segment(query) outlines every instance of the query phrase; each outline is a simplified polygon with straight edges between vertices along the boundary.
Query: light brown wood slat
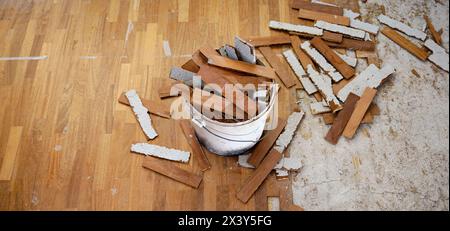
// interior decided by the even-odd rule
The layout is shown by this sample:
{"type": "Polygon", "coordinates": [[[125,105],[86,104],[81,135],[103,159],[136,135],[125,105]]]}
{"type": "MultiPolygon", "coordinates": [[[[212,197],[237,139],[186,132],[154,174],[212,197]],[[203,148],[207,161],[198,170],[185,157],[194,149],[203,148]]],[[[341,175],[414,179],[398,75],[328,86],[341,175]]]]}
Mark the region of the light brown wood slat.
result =
{"type": "Polygon", "coordinates": [[[182,68],[189,71],[196,73],[199,71],[200,67],[191,59],[189,60],[180,67],[182,68]]]}
{"type": "Polygon", "coordinates": [[[283,130],[286,125],[286,120],[280,118],[279,117],[277,126],[275,129],[268,131],[267,130],[265,135],[264,133],[264,138],[257,144],[251,152],[252,153],[248,159],[247,162],[256,167],[258,167],[277,139],[283,130]]]}
{"type": "Polygon", "coordinates": [[[291,43],[290,37],[287,35],[277,35],[275,36],[270,36],[256,37],[252,37],[247,40],[247,41],[255,47],[264,46],[278,45],[289,44],[291,43]]]}
{"type": "Polygon", "coordinates": [[[371,41],[365,41],[348,38],[343,38],[341,43],[329,42],[327,40],[326,44],[330,47],[335,48],[343,48],[348,49],[357,50],[374,51],[376,47],[376,43],[371,41]]]}
{"type": "Polygon", "coordinates": [[[169,98],[171,97],[175,97],[181,95],[181,94],[179,91],[178,94],[171,95],[171,91],[172,87],[173,87],[177,84],[184,84],[180,81],[174,81],[176,82],[164,83],[163,83],[164,85],[158,89],[158,94],[161,99],[169,98]]]}
{"type": "Polygon", "coordinates": [[[10,128],[10,130],[6,147],[5,153],[2,160],[0,168],[0,181],[7,181],[11,180],[16,162],[17,156],[17,154],[21,140],[23,128],[22,126],[15,126],[10,128]]]}
{"type": "Polygon", "coordinates": [[[442,40],[441,36],[436,30],[432,22],[427,15],[424,15],[424,18],[427,24],[428,30],[429,30],[431,34],[433,39],[437,44],[442,45],[442,40]]]}
{"type": "Polygon", "coordinates": [[[192,150],[194,155],[194,161],[198,163],[199,166],[201,171],[205,171],[211,168],[211,165],[198,140],[195,134],[195,132],[191,124],[190,120],[184,119],[178,120],[178,121],[182,129],[186,139],[191,147],[192,150]]]}
{"type": "MultiPolygon", "coordinates": [[[[324,113],[322,114],[322,118],[323,120],[326,125],[333,124],[333,123],[335,119],[334,113],[330,112],[328,113],[324,113]]],[[[338,113],[340,113],[339,111],[338,113]]]]}
{"type": "Polygon", "coordinates": [[[201,66],[207,64],[208,59],[199,51],[201,50],[199,50],[195,51],[192,55],[192,59],[195,64],[200,67],[201,66]]]}
{"type": "Polygon", "coordinates": [[[303,9],[299,9],[299,18],[312,20],[317,21],[323,21],[331,23],[345,26],[349,26],[350,24],[350,20],[348,17],[337,15],[314,11],[303,9]]]}
{"type": "Polygon", "coordinates": [[[367,59],[367,61],[368,65],[373,64],[380,68],[381,66],[381,61],[380,61],[376,52],[377,51],[365,51],[357,50],[356,53],[356,57],[359,58],[363,58],[367,59]]]}
{"type": "Polygon", "coordinates": [[[341,34],[328,31],[323,31],[323,35],[321,37],[323,40],[336,43],[341,43],[343,40],[343,35],[341,34]]]}
{"type": "MultiPolygon", "coordinates": [[[[149,111],[149,113],[165,118],[169,118],[171,117],[170,113],[170,109],[162,104],[158,102],[146,99],[141,98],[142,103],[149,111]]],[[[130,106],[129,102],[126,96],[125,97],[125,93],[122,93],[119,98],[118,100],[119,102],[128,106],[130,106]]]]}
{"type": "Polygon", "coordinates": [[[259,65],[252,64],[248,63],[242,61],[234,60],[211,53],[207,48],[202,48],[201,51],[203,55],[207,56],[209,64],[229,69],[247,73],[272,79],[276,79],[276,75],[273,69],[259,65]]]}
{"type": "Polygon", "coordinates": [[[201,68],[200,69],[197,74],[200,76],[202,81],[206,84],[213,84],[218,85],[221,89],[223,93],[227,84],[232,84],[232,82],[227,79],[223,77],[224,76],[215,70],[217,69],[209,65],[203,65],[199,67],[201,68]]]}
{"type": "Polygon", "coordinates": [[[307,70],[307,66],[310,65],[314,67],[314,64],[310,57],[300,48],[301,43],[301,39],[296,35],[291,35],[290,37],[293,50],[297,56],[297,57],[305,70],[305,71],[307,70]]]}
{"type": "Polygon", "coordinates": [[[289,72],[287,68],[289,68],[288,64],[284,65],[281,63],[280,58],[276,56],[277,55],[273,52],[272,48],[265,46],[261,46],[263,47],[258,47],[258,48],[265,58],[275,70],[278,76],[286,87],[289,88],[295,85],[296,85],[295,77],[289,72]]]}
{"type": "Polygon", "coordinates": [[[294,9],[304,9],[308,10],[321,12],[330,14],[339,15],[343,15],[343,8],[339,7],[330,6],[321,4],[311,3],[307,1],[303,0],[293,0],[292,4],[291,2],[291,7],[294,9]]]}
{"type": "Polygon", "coordinates": [[[317,37],[310,41],[313,46],[337,69],[346,79],[348,79],[355,75],[355,70],[344,61],[329,47],[326,44],[323,40],[317,37]]]}
{"type": "Polygon", "coordinates": [[[274,149],[270,149],[272,150],[267,155],[259,166],[244,183],[239,190],[236,195],[238,199],[245,203],[247,203],[251,197],[266,178],[273,169],[274,167],[279,161],[283,155],[274,149]]]}
{"type": "Polygon", "coordinates": [[[355,108],[357,102],[360,98],[360,97],[354,94],[350,93],[345,102],[344,101],[343,109],[339,112],[334,120],[333,124],[329,130],[324,139],[333,144],[337,144],[338,140],[347,124],[355,108]]]}
{"type": "Polygon", "coordinates": [[[404,37],[393,29],[389,27],[384,27],[381,29],[381,33],[396,43],[401,47],[405,49],[412,54],[421,60],[424,61],[428,58],[429,55],[426,49],[419,47],[412,42],[406,38],[404,37]]]}
{"type": "Polygon", "coordinates": [[[179,182],[187,185],[194,188],[198,188],[203,178],[203,176],[195,174],[191,172],[185,170],[168,161],[152,157],[145,157],[142,166],[147,169],[151,170],[168,177],[179,182]]]}
{"type": "MultiPolygon", "coordinates": [[[[227,71],[217,67],[205,64],[205,65],[200,66],[200,70],[198,73],[202,80],[205,84],[218,85],[221,89],[222,96],[223,96],[231,102],[232,102],[240,109],[247,113],[252,112],[257,112],[257,103],[251,99],[242,92],[239,92],[242,94],[236,94],[230,95],[226,94],[226,84],[237,84],[243,77],[239,77],[232,72],[227,71]],[[241,107],[242,103],[243,102],[244,107],[241,107]]],[[[256,81],[258,77],[254,77],[256,81]]],[[[236,91],[240,91],[237,88],[236,91]]]]}
{"type": "Polygon", "coordinates": [[[353,138],[354,135],[369,107],[372,101],[376,94],[377,90],[375,89],[370,88],[366,88],[363,94],[358,101],[354,110],[343,132],[343,136],[349,139],[353,138]]]}
{"type": "Polygon", "coordinates": [[[369,124],[373,122],[374,118],[374,117],[369,110],[367,110],[362,120],[361,119],[361,124],[369,124]]]}
{"type": "MultiPolygon", "coordinates": [[[[197,88],[193,89],[193,94],[191,98],[191,103],[197,110],[202,111],[203,109],[203,105],[207,102],[211,105],[219,105],[219,107],[213,109],[221,113],[230,118],[234,118],[235,114],[234,113],[240,114],[240,113],[244,114],[243,108],[239,107],[235,107],[237,106],[232,102],[237,102],[235,101],[231,101],[218,95],[207,92],[197,88]]],[[[245,109],[245,104],[244,107],[245,109]]]]}

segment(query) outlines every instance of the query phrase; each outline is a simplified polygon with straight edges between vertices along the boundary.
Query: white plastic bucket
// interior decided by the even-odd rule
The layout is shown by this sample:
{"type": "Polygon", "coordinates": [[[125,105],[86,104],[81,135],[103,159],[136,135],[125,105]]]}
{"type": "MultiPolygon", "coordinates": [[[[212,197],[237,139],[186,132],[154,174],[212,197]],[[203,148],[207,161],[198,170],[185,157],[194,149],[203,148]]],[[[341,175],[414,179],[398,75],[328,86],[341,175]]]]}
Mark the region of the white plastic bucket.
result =
{"type": "Polygon", "coordinates": [[[242,154],[254,146],[260,139],[266,125],[266,121],[269,115],[273,114],[278,92],[277,91],[277,84],[272,85],[272,86],[269,104],[265,109],[256,116],[246,121],[235,123],[225,123],[210,119],[202,114],[194,107],[185,101],[187,107],[192,113],[192,120],[191,121],[199,141],[212,152],[224,156],[242,154]]]}

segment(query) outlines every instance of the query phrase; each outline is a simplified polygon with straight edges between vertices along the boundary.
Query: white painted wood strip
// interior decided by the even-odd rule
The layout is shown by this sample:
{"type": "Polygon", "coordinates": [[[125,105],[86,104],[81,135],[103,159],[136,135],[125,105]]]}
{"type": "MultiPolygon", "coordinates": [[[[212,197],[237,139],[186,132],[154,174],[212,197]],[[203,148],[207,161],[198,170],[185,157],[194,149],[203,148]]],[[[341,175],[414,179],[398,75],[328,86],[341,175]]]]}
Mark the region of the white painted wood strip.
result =
{"type": "Polygon", "coordinates": [[[395,68],[389,65],[384,66],[381,70],[373,64],[371,64],[362,72],[346,85],[338,92],[337,96],[341,101],[345,101],[350,93],[353,93],[361,97],[363,93],[367,87],[376,88],[380,85],[383,80],[391,74],[395,72],[395,68]]]}
{"type": "Polygon", "coordinates": [[[348,36],[357,38],[364,39],[365,35],[365,32],[361,30],[356,29],[349,27],[344,26],[330,23],[323,21],[317,21],[314,26],[325,30],[343,34],[348,36]]]}
{"type": "Polygon", "coordinates": [[[275,146],[274,144],[274,149],[281,153],[283,153],[290,143],[298,127],[298,126],[304,115],[304,112],[293,112],[288,118],[287,123],[285,127],[283,132],[280,135],[276,141],[275,146]]]}
{"type": "Polygon", "coordinates": [[[340,104],[339,100],[336,97],[333,92],[330,77],[323,75],[316,71],[315,72],[314,68],[310,65],[307,66],[307,71],[312,81],[325,97],[324,96],[326,103],[327,101],[328,106],[333,103],[334,105],[339,106],[340,104]]]}
{"type": "Polygon", "coordinates": [[[323,30],[319,28],[306,26],[301,25],[297,25],[289,23],[281,22],[272,20],[272,21],[269,22],[269,27],[273,29],[283,30],[296,32],[300,33],[304,33],[314,35],[320,36],[323,35],[323,30]]]}
{"type": "Polygon", "coordinates": [[[358,59],[356,58],[345,55],[341,54],[338,52],[334,51],[341,59],[349,65],[353,67],[356,67],[358,59]]]}
{"type": "Polygon", "coordinates": [[[237,36],[235,36],[234,40],[235,50],[238,56],[243,61],[248,63],[255,64],[256,62],[256,56],[255,47],[249,43],[237,36]]]}
{"type": "Polygon", "coordinates": [[[147,114],[148,110],[145,106],[144,107],[137,93],[134,89],[127,91],[125,94],[128,99],[131,106],[137,118],[137,119],[145,134],[149,139],[153,139],[158,135],[155,130],[152,126],[151,119],[148,113],[147,114]]]}
{"type": "Polygon", "coordinates": [[[449,56],[448,54],[443,47],[440,46],[431,39],[427,39],[424,44],[428,49],[432,51],[432,53],[428,58],[429,60],[446,71],[449,72],[449,56]]]}
{"type": "Polygon", "coordinates": [[[183,81],[183,83],[189,86],[193,86],[193,79],[196,74],[196,73],[191,72],[183,69],[179,67],[173,67],[170,72],[169,77],[175,80],[183,81]]]}
{"type": "Polygon", "coordinates": [[[343,76],[338,72],[336,70],[326,59],[323,55],[314,48],[311,45],[309,41],[305,41],[305,42],[301,44],[301,48],[330,76],[333,80],[335,82],[337,82],[343,79],[343,76]]]}
{"type": "Polygon", "coordinates": [[[152,156],[169,160],[182,162],[186,164],[189,160],[190,156],[190,152],[174,149],[169,148],[161,146],[145,143],[138,143],[136,144],[132,144],[131,149],[131,151],[149,156],[152,156]]]}
{"type": "Polygon", "coordinates": [[[376,35],[378,33],[379,29],[379,27],[375,25],[358,20],[354,19],[350,19],[350,27],[365,31],[376,35]]]}
{"type": "Polygon", "coordinates": [[[360,15],[361,14],[351,11],[353,10],[347,9],[344,8],[343,10],[343,14],[344,16],[349,18],[351,19],[355,19],[359,17],[360,15]]]}
{"type": "Polygon", "coordinates": [[[423,41],[425,40],[427,36],[424,32],[417,29],[412,28],[409,26],[401,22],[395,20],[385,15],[382,14],[378,16],[378,20],[382,23],[400,31],[410,36],[414,37],[423,41]]]}
{"type": "Polygon", "coordinates": [[[298,59],[292,49],[290,49],[285,51],[284,50],[283,54],[289,64],[294,71],[294,72],[297,76],[302,84],[304,89],[309,95],[314,93],[317,92],[317,88],[315,86],[311,81],[304,70],[301,65],[298,59]]]}

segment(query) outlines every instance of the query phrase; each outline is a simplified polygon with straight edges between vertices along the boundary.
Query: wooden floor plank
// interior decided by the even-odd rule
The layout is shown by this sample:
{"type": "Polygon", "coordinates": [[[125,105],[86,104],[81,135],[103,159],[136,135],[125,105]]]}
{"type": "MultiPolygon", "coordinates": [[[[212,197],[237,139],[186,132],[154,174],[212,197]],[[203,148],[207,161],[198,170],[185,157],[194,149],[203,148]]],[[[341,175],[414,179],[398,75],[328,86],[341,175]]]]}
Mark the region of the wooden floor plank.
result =
{"type": "Polygon", "coordinates": [[[7,181],[11,180],[16,162],[16,157],[21,139],[22,135],[23,127],[21,126],[15,126],[10,128],[9,138],[7,143],[6,148],[1,165],[0,172],[0,181],[7,181]]]}
{"type": "Polygon", "coordinates": [[[424,48],[419,47],[403,36],[392,28],[386,26],[381,29],[381,33],[396,43],[401,47],[405,49],[412,54],[421,60],[424,61],[428,58],[429,55],[426,49],[424,48]]]}

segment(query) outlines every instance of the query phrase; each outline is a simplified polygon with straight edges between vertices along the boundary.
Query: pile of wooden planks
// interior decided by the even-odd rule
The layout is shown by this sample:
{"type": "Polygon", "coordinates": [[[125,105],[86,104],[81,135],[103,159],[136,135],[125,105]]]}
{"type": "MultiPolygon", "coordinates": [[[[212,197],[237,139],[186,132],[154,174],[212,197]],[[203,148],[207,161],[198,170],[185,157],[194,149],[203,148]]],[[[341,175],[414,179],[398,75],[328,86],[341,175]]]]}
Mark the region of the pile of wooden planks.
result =
{"type": "MultiPolygon", "coordinates": [[[[288,63],[276,53],[272,46],[290,45],[294,36],[287,35],[278,37],[257,37],[245,39],[236,36],[234,46],[226,44],[221,47],[215,49],[209,46],[202,47],[192,54],[192,58],[179,67],[173,67],[168,75],[171,81],[161,87],[159,91],[161,100],[177,97],[181,99],[187,99],[190,104],[204,115],[221,122],[234,123],[248,120],[257,115],[268,105],[270,85],[277,83],[288,89],[302,89],[302,85],[299,80],[289,68],[288,63]],[[227,96],[226,88],[231,85],[242,94],[240,96],[236,93],[227,96]],[[247,91],[241,86],[252,84],[257,91],[247,91]],[[240,113],[245,114],[244,118],[237,117],[240,113]],[[261,53],[263,57],[257,58],[257,52],[261,53]],[[212,115],[207,115],[206,111],[213,111],[212,115]]],[[[256,169],[241,187],[236,189],[236,198],[246,204],[249,200],[274,169],[283,179],[288,179],[288,173],[299,170],[301,164],[299,160],[289,159],[284,153],[294,135],[304,114],[297,109],[288,119],[275,118],[276,128],[265,132],[262,139],[249,151],[252,153],[249,166],[256,169]],[[298,163],[293,165],[284,160],[298,163]]],[[[202,181],[204,173],[212,167],[206,154],[210,152],[198,139],[188,114],[188,118],[176,119],[193,153],[194,159],[199,168],[200,172],[193,172],[185,169],[179,164],[189,164],[191,152],[146,143],[137,143],[132,145],[131,151],[146,155],[142,166],[193,188],[198,188],[202,181]]],[[[144,132],[150,129],[156,134],[148,114],[169,119],[179,118],[170,110],[162,106],[161,102],[141,99],[133,89],[119,96],[119,102],[133,107],[136,117],[144,132]],[[134,98],[129,97],[131,91],[134,98]]],[[[292,197],[284,198],[284,202],[290,210],[303,210],[293,205],[292,197]]],[[[156,139],[156,135],[150,139],[156,139]]]]}
{"type": "MultiPolygon", "coordinates": [[[[179,67],[172,68],[169,75],[171,81],[161,87],[159,91],[161,99],[181,96],[195,109],[214,120],[227,123],[235,123],[248,120],[258,115],[269,104],[270,86],[278,84],[296,94],[298,90],[303,90],[316,100],[310,104],[311,114],[321,115],[326,124],[331,125],[325,137],[328,142],[336,145],[341,136],[352,140],[361,124],[372,123],[374,117],[380,114],[380,110],[374,101],[378,87],[396,70],[391,65],[382,65],[375,50],[377,42],[376,37],[379,31],[423,61],[427,59],[448,72],[448,53],[440,46],[442,42],[430,20],[425,16],[433,40],[426,40],[426,34],[383,15],[378,16],[379,21],[386,26],[380,30],[379,26],[361,21],[359,13],[330,4],[313,3],[303,0],[292,0],[291,8],[298,10],[298,18],[302,24],[286,22],[270,21],[269,28],[282,32],[272,36],[250,36],[246,38],[235,37],[233,46],[228,44],[215,48],[208,46],[201,47],[192,54],[192,58],[179,67]],[[419,47],[397,31],[424,41],[424,47],[419,47]],[[366,59],[368,65],[363,71],[357,72],[358,59],[366,59]],[[231,94],[226,91],[231,85],[234,90],[231,94]],[[243,87],[248,85],[255,86],[250,90],[243,87]]],[[[287,149],[295,134],[304,115],[296,101],[290,103],[297,106],[288,117],[276,118],[276,126],[271,130],[265,131],[262,137],[250,151],[239,156],[238,164],[242,167],[254,169],[252,173],[236,191],[236,198],[245,204],[274,171],[278,179],[287,179],[302,167],[301,160],[289,156],[287,149]]],[[[146,143],[133,144],[131,151],[147,155],[142,166],[194,188],[198,188],[202,181],[204,172],[213,167],[207,157],[208,150],[197,137],[189,114],[187,118],[177,120],[192,151],[200,172],[193,172],[183,169],[178,163],[187,164],[190,160],[190,152],[146,143]]],[[[142,129],[149,139],[155,139],[159,135],[153,127],[149,114],[169,119],[177,117],[159,102],[141,99],[133,89],[120,96],[119,102],[131,106],[142,129]]],[[[302,209],[293,205],[290,198],[290,209],[302,209]]],[[[279,101],[287,100],[281,97],[279,101]]]]}
{"type": "MultiPolygon", "coordinates": [[[[311,113],[315,115],[321,115],[325,123],[331,125],[330,131],[326,134],[325,139],[335,145],[342,134],[349,139],[353,138],[360,124],[372,122],[374,117],[379,114],[379,109],[373,101],[376,90],[389,75],[395,72],[395,69],[388,65],[382,67],[375,50],[376,44],[375,38],[379,30],[379,26],[360,21],[360,13],[331,4],[312,3],[304,0],[293,0],[291,6],[294,10],[298,10],[298,16],[300,23],[281,22],[271,21],[268,26],[272,29],[285,32],[285,35],[278,35],[272,38],[275,44],[281,43],[286,44],[288,35],[290,37],[292,49],[285,50],[283,54],[307,94],[314,97],[317,101],[310,104],[311,113]],[[366,59],[369,66],[364,72],[357,73],[356,68],[359,58],[366,59]]],[[[260,46],[260,41],[272,41],[266,37],[264,38],[251,38],[260,46]]],[[[252,157],[248,161],[255,161],[252,157]]]]}

